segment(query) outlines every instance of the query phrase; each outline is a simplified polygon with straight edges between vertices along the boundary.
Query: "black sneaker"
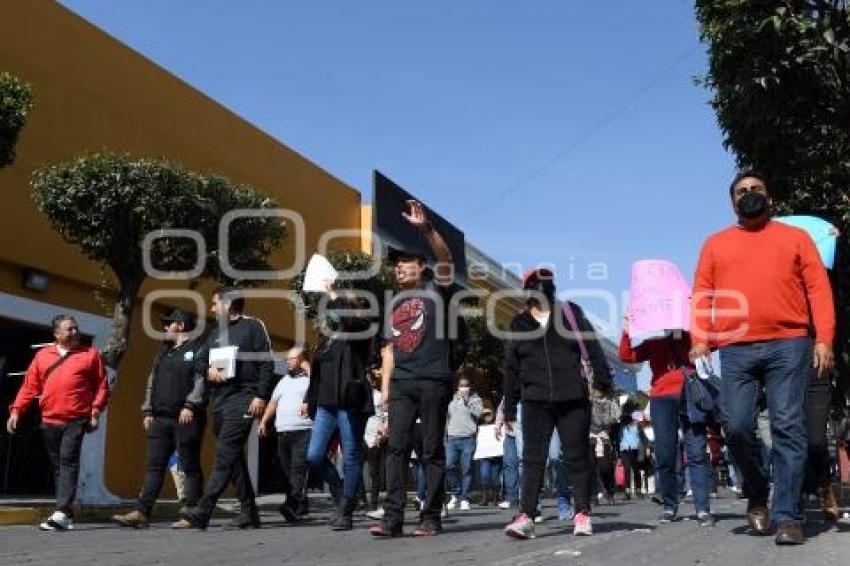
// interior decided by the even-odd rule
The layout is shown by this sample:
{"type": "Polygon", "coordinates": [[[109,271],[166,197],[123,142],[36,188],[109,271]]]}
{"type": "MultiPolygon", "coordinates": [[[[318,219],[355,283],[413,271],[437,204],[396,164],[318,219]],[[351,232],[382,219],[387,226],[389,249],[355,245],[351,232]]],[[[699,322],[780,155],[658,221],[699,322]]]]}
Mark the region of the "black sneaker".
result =
{"type": "Polygon", "coordinates": [[[202,512],[200,508],[196,507],[188,507],[180,513],[181,520],[174,524],[174,528],[183,529],[189,528],[203,530],[207,528],[209,521],[209,517],[206,513],[202,512]]]}
{"type": "Polygon", "coordinates": [[[254,510],[246,513],[241,513],[226,524],[224,525],[224,529],[229,530],[234,530],[257,529],[261,528],[261,524],[258,512],[254,510]]]}
{"type": "Polygon", "coordinates": [[[658,522],[661,523],[671,523],[677,520],[677,515],[676,511],[665,509],[659,517],[658,522]]]}
{"type": "Polygon", "coordinates": [[[292,510],[287,503],[282,503],[278,508],[279,512],[286,522],[291,523],[295,523],[299,521],[297,513],[292,510]]]}
{"type": "Polygon", "coordinates": [[[705,511],[701,511],[696,514],[696,519],[698,526],[705,527],[713,527],[715,524],[715,520],[713,516],[710,512],[705,511]]]}
{"type": "Polygon", "coordinates": [[[376,538],[395,538],[404,536],[403,535],[402,525],[389,525],[381,522],[371,526],[369,530],[371,535],[376,538]]]}

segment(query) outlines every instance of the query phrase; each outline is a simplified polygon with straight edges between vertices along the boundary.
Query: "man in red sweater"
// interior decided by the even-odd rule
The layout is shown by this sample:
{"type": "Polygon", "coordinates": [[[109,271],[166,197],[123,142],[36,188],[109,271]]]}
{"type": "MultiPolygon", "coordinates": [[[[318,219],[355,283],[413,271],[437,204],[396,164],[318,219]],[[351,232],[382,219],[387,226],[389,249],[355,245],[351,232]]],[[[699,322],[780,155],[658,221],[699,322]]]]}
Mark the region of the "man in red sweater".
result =
{"type": "Polygon", "coordinates": [[[11,408],[6,430],[13,435],[17,429],[20,416],[35,398],[40,396],[39,405],[42,416],[42,428],[48,454],[54,469],[57,500],[56,511],[39,527],[43,530],[57,531],[73,529],[72,509],[78,482],[81,448],[84,434],[98,428],[99,415],[106,409],[109,394],[105,371],[100,354],[96,348],[81,345],[78,324],[70,315],[59,314],[52,321],[55,343],[40,349],[27,370],[23,384],[11,408]]]}
{"type": "Polygon", "coordinates": [[[771,202],[764,176],[751,170],[737,175],[729,191],[739,223],[709,237],[701,252],[694,282],[691,360],[709,355],[710,348],[720,348],[723,416],[729,445],[744,477],[744,484],[748,497],[747,519],[756,533],[766,535],[772,532],[771,515],[778,528],[776,544],[801,544],[804,539],[801,527],[803,516],[799,503],[807,451],[804,405],[809,378],[814,367],[820,377],[826,375],[835,363],[832,349],[835,315],[830,283],[813,241],[803,230],[772,221],[771,202]],[[770,477],[754,451],[758,395],[763,384],[766,395],[773,442],[772,453],[774,493],[771,514],[767,509],[770,477]]]}

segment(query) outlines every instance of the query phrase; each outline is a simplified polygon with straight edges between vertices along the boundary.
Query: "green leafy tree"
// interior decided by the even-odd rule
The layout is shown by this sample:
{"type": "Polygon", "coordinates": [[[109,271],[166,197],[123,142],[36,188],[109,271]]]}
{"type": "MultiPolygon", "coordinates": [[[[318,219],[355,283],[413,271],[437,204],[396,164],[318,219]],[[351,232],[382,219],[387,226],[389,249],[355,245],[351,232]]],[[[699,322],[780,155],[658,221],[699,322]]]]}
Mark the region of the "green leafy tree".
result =
{"type": "Polygon", "coordinates": [[[768,175],[771,192],[781,213],[813,214],[831,221],[841,232],[834,282],[838,309],[837,362],[840,375],[848,376],[848,322],[850,318],[850,280],[846,277],[850,259],[850,147],[850,18],[847,1],[789,0],[756,1],[734,0],[696,0],[696,15],[700,25],[701,40],[708,46],[709,64],[707,74],[698,80],[713,92],[711,103],[725,137],[725,147],[735,153],[740,168],[756,168],[768,175]]]}
{"type": "Polygon", "coordinates": [[[476,380],[476,389],[483,398],[489,399],[494,406],[498,404],[501,395],[503,374],[504,354],[504,345],[502,341],[491,333],[487,325],[487,319],[483,316],[473,316],[464,318],[466,325],[466,337],[464,347],[464,353],[463,368],[476,370],[470,373],[476,380]]]}
{"type": "MultiPolygon", "coordinates": [[[[221,175],[192,173],[170,160],[135,158],[122,154],[100,153],[80,157],[72,161],[37,170],[32,179],[33,196],[37,206],[64,240],[78,247],[85,256],[111,270],[118,283],[112,330],[102,353],[107,366],[117,369],[128,345],[131,321],[135,303],[141,287],[148,275],[144,267],[142,243],[147,234],[165,229],[195,230],[203,236],[207,249],[202,276],[233,284],[222,272],[218,258],[220,247],[218,227],[223,216],[232,209],[273,209],[277,204],[246,185],[234,185],[221,175]]],[[[268,270],[268,255],[281,244],[286,232],[285,225],[277,217],[238,220],[232,223],[229,235],[229,260],[235,268],[245,270],[268,270]]],[[[151,248],[151,263],[155,268],[165,271],[188,271],[196,264],[197,244],[185,238],[164,237],[155,240],[151,248]]],[[[256,282],[242,281],[243,285],[256,282]]]]}
{"type": "Polygon", "coordinates": [[[32,107],[32,95],[30,86],[7,72],[0,72],[0,168],[12,164],[15,157],[15,147],[19,133],[25,124],[32,107]]]}

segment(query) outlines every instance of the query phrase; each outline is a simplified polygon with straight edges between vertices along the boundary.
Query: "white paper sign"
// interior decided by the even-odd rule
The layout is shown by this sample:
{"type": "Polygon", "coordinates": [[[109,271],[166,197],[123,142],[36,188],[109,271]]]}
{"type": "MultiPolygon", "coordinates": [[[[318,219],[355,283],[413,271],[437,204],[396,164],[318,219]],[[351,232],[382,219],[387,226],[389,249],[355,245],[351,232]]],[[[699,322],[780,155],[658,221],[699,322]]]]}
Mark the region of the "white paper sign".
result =
{"type": "Polygon", "coordinates": [[[338,272],[325,257],[319,254],[314,254],[311,258],[306,269],[303,287],[303,291],[308,292],[326,292],[326,282],[330,281],[331,283],[335,282],[338,276],[338,272]]]}
{"type": "Polygon", "coordinates": [[[497,440],[495,436],[495,425],[492,424],[488,425],[482,425],[478,427],[478,432],[474,457],[475,460],[489,458],[503,457],[504,452],[503,445],[505,437],[503,433],[501,439],[497,440]]]}
{"type": "Polygon", "coordinates": [[[238,346],[226,346],[211,349],[209,355],[209,365],[220,370],[225,379],[230,379],[234,377],[236,372],[236,362],[238,346]]]}

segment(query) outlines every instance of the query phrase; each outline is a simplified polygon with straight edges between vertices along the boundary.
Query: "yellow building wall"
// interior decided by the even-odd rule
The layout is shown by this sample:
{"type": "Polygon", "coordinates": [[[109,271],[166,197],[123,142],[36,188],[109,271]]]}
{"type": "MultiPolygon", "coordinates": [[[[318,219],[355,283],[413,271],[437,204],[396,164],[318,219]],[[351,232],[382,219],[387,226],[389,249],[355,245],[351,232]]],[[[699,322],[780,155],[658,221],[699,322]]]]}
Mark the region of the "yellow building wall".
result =
{"type": "MultiPolygon", "coordinates": [[[[217,170],[236,182],[249,184],[276,199],[281,207],[293,209],[304,216],[307,258],[315,250],[319,237],[328,229],[359,229],[361,225],[360,194],[317,166],[198,91],[51,0],[4,1],[0,7],[0,70],[7,70],[32,84],[35,107],[20,137],[15,165],[0,169],[0,188],[7,213],[0,225],[0,291],[111,317],[111,308],[94,300],[101,276],[99,267],[58,237],[34,207],[28,182],[34,169],[73,158],[83,153],[105,149],[152,157],[167,157],[197,171],[217,170]],[[51,275],[51,286],[45,293],[30,292],[21,286],[21,275],[26,267],[40,269],[51,275]]],[[[139,412],[144,382],[156,344],[141,331],[141,309],[136,309],[131,340],[111,402],[107,443],[106,484],[115,494],[129,498],[136,494],[144,469],[144,439],[139,412]]],[[[293,310],[282,302],[248,301],[248,311],[265,319],[274,342],[281,347],[293,339],[293,310]]],[[[289,266],[294,253],[292,235],[272,261],[279,269],[289,266]]],[[[336,244],[361,249],[359,238],[351,238],[336,244]]],[[[167,285],[149,280],[141,294],[167,285]]],[[[186,288],[186,284],[169,284],[171,288],[186,288]]],[[[208,297],[209,285],[201,287],[208,297]]],[[[207,442],[207,457],[213,446],[207,442]]]]}

